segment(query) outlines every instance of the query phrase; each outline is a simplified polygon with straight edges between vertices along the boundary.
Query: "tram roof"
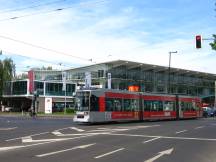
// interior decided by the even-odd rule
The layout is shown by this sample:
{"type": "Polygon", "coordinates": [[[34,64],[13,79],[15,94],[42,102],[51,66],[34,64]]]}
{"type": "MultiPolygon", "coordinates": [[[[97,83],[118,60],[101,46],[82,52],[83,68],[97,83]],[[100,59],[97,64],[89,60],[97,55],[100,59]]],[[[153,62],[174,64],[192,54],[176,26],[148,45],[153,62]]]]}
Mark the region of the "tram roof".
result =
{"type": "MultiPolygon", "coordinates": [[[[150,71],[152,70],[156,72],[168,72],[169,68],[170,67],[165,66],[156,65],[152,64],[148,64],[144,63],[130,61],[124,60],[115,60],[113,61],[105,62],[91,65],[87,66],[80,67],[78,68],[73,68],[76,69],[84,69],[88,68],[97,67],[96,69],[98,69],[98,67],[100,67],[104,65],[107,65],[108,67],[115,68],[121,66],[126,66],[128,70],[129,69],[141,68],[142,71],[150,71]]],[[[176,68],[171,67],[170,68],[170,73],[174,73],[180,75],[192,76],[197,77],[201,77],[203,78],[216,80],[216,74],[203,72],[191,70],[186,69],[176,68]]],[[[72,69],[68,69],[68,71],[70,70],[74,70],[72,69]]]]}

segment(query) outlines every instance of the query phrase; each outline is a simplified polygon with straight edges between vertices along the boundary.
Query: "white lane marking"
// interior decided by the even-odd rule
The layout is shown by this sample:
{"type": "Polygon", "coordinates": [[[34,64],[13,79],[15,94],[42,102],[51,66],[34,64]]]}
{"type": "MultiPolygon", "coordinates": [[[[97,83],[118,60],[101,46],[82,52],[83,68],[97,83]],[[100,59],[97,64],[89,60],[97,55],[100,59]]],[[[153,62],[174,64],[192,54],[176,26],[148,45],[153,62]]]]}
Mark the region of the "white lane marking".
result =
{"type": "Polygon", "coordinates": [[[187,131],[188,130],[184,130],[176,132],[176,134],[182,133],[187,131]]]}
{"type": "Polygon", "coordinates": [[[131,130],[145,128],[154,127],[161,126],[159,125],[152,125],[150,126],[130,126],[132,127],[128,126],[123,127],[125,126],[123,126],[115,128],[96,128],[99,130],[91,130],[86,132],[98,132],[102,131],[100,132],[105,131],[111,132],[120,131],[126,131],[131,130]]]}
{"type": "MultiPolygon", "coordinates": [[[[5,151],[17,149],[22,148],[33,146],[44,144],[46,143],[36,143],[38,144],[34,144],[22,146],[14,146],[4,147],[0,147],[0,152],[5,151]]],[[[49,143],[48,141],[47,143],[49,143]]]]}
{"type": "Polygon", "coordinates": [[[31,136],[27,136],[22,138],[22,143],[32,142],[32,137],[31,136]]]}
{"type": "Polygon", "coordinates": [[[17,129],[17,127],[13,127],[9,128],[0,128],[0,131],[4,131],[17,129]]]}
{"type": "Polygon", "coordinates": [[[105,156],[107,156],[114,153],[118,152],[125,149],[126,148],[121,148],[116,150],[100,155],[93,158],[97,159],[105,156]]]}
{"type": "Polygon", "coordinates": [[[55,131],[51,132],[51,133],[57,136],[59,136],[64,135],[60,132],[58,131],[55,131]]]}
{"type": "Polygon", "coordinates": [[[156,140],[161,138],[159,137],[155,137],[155,138],[145,141],[142,143],[146,143],[156,140]]]}
{"type": "MultiPolygon", "coordinates": [[[[0,147],[0,152],[5,151],[12,150],[16,149],[29,147],[34,146],[46,144],[60,141],[63,141],[76,139],[83,138],[91,136],[92,135],[87,135],[83,136],[70,138],[63,138],[58,140],[58,139],[53,140],[55,139],[50,140],[52,141],[47,141],[40,143],[33,144],[29,145],[13,146],[5,147],[0,147]]],[[[40,140],[33,140],[36,141],[42,141],[40,140]]]]}
{"type": "Polygon", "coordinates": [[[108,130],[104,130],[100,129],[102,130],[91,130],[86,132],[99,132],[110,131],[108,130]]]}
{"type": "Polygon", "coordinates": [[[64,138],[62,139],[63,138],[59,139],[48,139],[34,140],[30,137],[32,136],[27,136],[22,138],[22,143],[31,143],[44,142],[57,141],[61,141],[66,140],[64,138]]]}
{"type": "Polygon", "coordinates": [[[37,155],[35,156],[38,157],[43,157],[52,155],[57,154],[64,152],[73,150],[78,149],[84,149],[91,146],[96,144],[97,143],[94,143],[85,145],[77,146],[76,146],[72,148],[58,151],[48,153],[37,155]]]}
{"type": "Polygon", "coordinates": [[[87,135],[101,135],[105,134],[105,135],[110,133],[112,132],[92,132],[88,133],[81,133],[67,134],[63,134],[55,135],[59,137],[73,136],[87,135]]]}
{"type": "MultiPolygon", "coordinates": [[[[50,133],[48,132],[43,132],[41,133],[29,135],[26,135],[29,136],[36,136],[46,134],[50,133]]],[[[11,139],[5,140],[5,141],[9,142],[7,141],[12,141],[24,138],[25,137],[27,137],[25,136],[21,137],[19,137],[11,139]]]]}
{"type": "Polygon", "coordinates": [[[77,131],[80,132],[84,132],[85,130],[74,127],[71,127],[69,128],[77,131]]]}
{"type": "Polygon", "coordinates": [[[119,129],[115,128],[117,129],[106,129],[92,130],[86,132],[105,132],[103,131],[110,132],[122,131],[126,131],[130,129],[127,129],[123,128],[119,129]]]}
{"type": "Polygon", "coordinates": [[[173,148],[159,152],[159,154],[143,162],[153,162],[162,156],[166,155],[170,155],[174,149],[175,148],[173,148]]]}
{"type": "Polygon", "coordinates": [[[65,130],[66,129],[70,129],[72,127],[67,127],[63,128],[55,130],[56,131],[65,130]]]}
{"type": "Polygon", "coordinates": [[[106,130],[110,130],[112,128],[96,128],[99,129],[106,130]]]}
{"type": "Polygon", "coordinates": [[[200,127],[196,127],[193,129],[200,129],[205,127],[203,126],[198,126],[200,127]]]}
{"type": "Polygon", "coordinates": [[[198,138],[184,137],[179,137],[165,136],[157,136],[143,135],[129,134],[124,134],[114,133],[110,133],[106,135],[122,136],[135,137],[145,137],[154,138],[158,137],[166,139],[173,139],[186,140],[190,140],[205,141],[216,141],[216,139],[208,138],[198,138]]]}

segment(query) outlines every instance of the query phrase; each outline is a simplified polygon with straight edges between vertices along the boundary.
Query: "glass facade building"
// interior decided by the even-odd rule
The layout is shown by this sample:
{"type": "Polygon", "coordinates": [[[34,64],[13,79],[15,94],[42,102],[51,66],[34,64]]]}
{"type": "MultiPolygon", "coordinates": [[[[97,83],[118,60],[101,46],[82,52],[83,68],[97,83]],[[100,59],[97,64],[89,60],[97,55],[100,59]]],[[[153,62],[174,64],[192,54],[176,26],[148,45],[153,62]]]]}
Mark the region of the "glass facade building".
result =
{"type": "MultiPolygon", "coordinates": [[[[212,97],[211,102],[213,102],[215,94],[215,85],[216,75],[214,74],[184,69],[172,68],[169,69],[168,67],[121,60],[112,61],[98,64],[65,70],[30,70],[28,74],[28,79],[7,82],[4,89],[4,98],[13,99],[18,96],[22,96],[26,98],[31,99],[36,90],[41,98],[52,97],[53,99],[53,108],[64,107],[64,97],[66,97],[68,107],[74,104],[74,94],[76,90],[86,86],[87,81],[90,79],[91,87],[100,88],[106,88],[110,87],[113,89],[127,90],[131,88],[141,92],[165,93],[180,94],[194,96],[198,96],[202,98],[208,97],[212,97]],[[66,92],[62,90],[65,82],[65,86],[66,92]],[[66,74],[64,79],[62,74],[66,74]],[[108,80],[108,73],[110,77],[108,80]]],[[[40,102],[41,106],[40,110],[44,112],[44,102],[43,98],[40,102]]]]}
{"type": "Polygon", "coordinates": [[[201,72],[197,71],[193,71],[185,69],[171,68],[169,72],[168,67],[140,63],[121,60],[107,62],[79,68],[67,70],[67,79],[76,82],[81,87],[85,82],[85,72],[91,72],[91,78],[92,86],[106,88],[108,87],[108,82],[107,77],[109,72],[111,75],[111,88],[116,89],[127,90],[129,86],[139,86],[139,91],[144,92],[164,93],[168,93],[168,89],[170,88],[170,93],[175,94],[180,94],[203,97],[208,96],[215,96],[215,85],[216,75],[214,74],[201,72]],[[168,82],[170,77],[170,83],[168,82]]]}

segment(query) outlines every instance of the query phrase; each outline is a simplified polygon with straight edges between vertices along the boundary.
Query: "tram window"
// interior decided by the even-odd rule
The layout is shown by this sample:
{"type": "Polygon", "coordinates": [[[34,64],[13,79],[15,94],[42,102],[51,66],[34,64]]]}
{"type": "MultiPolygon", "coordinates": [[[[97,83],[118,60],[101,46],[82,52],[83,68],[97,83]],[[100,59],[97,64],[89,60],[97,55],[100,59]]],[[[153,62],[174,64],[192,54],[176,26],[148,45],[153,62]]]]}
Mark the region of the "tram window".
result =
{"type": "Polygon", "coordinates": [[[106,111],[122,111],[122,101],[123,100],[119,99],[114,98],[116,99],[112,98],[106,98],[106,111]]]}
{"type": "Polygon", "coordinates": [[[163,111],[163,106],[162,101],[153,101],[153,105],[152,106],[151,111],[163,111]]]}
{"type": "Polygon", "coordinates": [[[195,111],[198,111],[199,109],[199,104],[201,103],[197,102],[193,102],[193,107],[195,111]]]}
{"type": "Polygon", "coordinates": [[[107,97],[105,101],[106,107],[106,111],[113,111],[114,106],[113,105],[113,99],[108,98],[107,97]]]}
{"type": "Polygon", "coordinates": [[[197,110],[196,103],[197,102],[192,102],[191,105],[192,103],[191,108],[192,109],[190,110],[195,111],[197,110]]]}
{"type": "Polygon", "coordinates": [[[165,101],[164,104],[164,111],[174,111],[175,109],[175,103],[172,101],[165,101]]]}
{"type": "Polygon", "coordinates": [[[136,99],[132,99],[131,104],[132,111],[138,111],[139,109],[139,101],[136,99]]]}
{"type": "Polygon", "coordinates": [[[189,111],[194,111],[195,109],[195,107],[192,102],[188,102],[188,107],[189,111]]]}
{"type": "Polygon", "coordinates": [[[79,92],[77,94],[76,103],[76,107],[78,108],[75,108],[79,111],[88,111],[89,109],[89,92],[81,92],[83,93],[79,92]]]}
{"type": "Polygon", "coordinates": [[[122,107],[121,99],[114,99],[114,111],[121,111],[122,107]]]}
{"type": "Polygon", "coordinates": [[[181,102],[181,107],[182,111],[190,111],[191,109],[191,103],[187,102],[181,102]]]}
{"type": "Polygon", "coordinates": [[[150,111],[151,109],[152,101],[144,101],[144,111],[150,111]]]}
{"type": "Polygon", "coordinates": [[[91,95],[90,102],[90,110],[93,111],[99,111],[99,107],[98,102],[99,102],[98,97],[94,96],[96,95],[91,95]]]}
{"type": "Polygon", "coordinates": [[[124,99],[123,101],[124,107],[124,111],[131,111],[131,99],[124,99]]]}
{"type": "Polygon", "coordinates": [[[157,107],[158,111],[163,111],[163,105],[162,101],[157,101],[157,103],[158,109],[157,107]]]}
{"type": "Polygon", "coordinates": [[[188,106],[184,103],[186,102],[181,102],[180,105],[181,105],[181,109],[182,111],[186,111],[187,110],[186,106],[188,106]]]}

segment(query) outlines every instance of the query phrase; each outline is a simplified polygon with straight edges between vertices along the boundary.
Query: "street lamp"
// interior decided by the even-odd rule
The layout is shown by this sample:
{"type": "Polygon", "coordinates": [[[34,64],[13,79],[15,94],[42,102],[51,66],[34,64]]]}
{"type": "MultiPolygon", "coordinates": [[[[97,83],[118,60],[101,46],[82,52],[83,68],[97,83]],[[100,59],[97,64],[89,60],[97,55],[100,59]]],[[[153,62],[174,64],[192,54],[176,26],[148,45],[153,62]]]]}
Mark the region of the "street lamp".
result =
{"type": "Polygon", "coordinates": [[[171,57],[172,53],[177,53],[177,51],[170,51],[169,54],[169,63],[168,76],[168,92],[169,94],[171,89],[170,82],[170,71],[171,61],[171,57]]]}
{"type": "MultiPolygon", "coordinates": [[[[66,114],[66,89],[67,91],[66,84],[66,74],[67,76],[66,71],[65,73],[61,67],[62,81],[62,91],[64,91],[64,114],[66,114]]],[[[59,63],[60,66],[62,66],[62,63],[59,63]]]]}

